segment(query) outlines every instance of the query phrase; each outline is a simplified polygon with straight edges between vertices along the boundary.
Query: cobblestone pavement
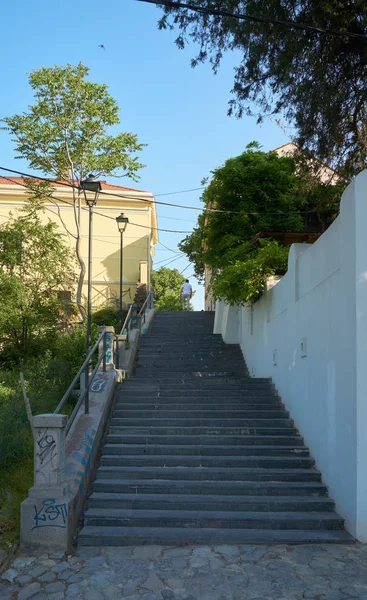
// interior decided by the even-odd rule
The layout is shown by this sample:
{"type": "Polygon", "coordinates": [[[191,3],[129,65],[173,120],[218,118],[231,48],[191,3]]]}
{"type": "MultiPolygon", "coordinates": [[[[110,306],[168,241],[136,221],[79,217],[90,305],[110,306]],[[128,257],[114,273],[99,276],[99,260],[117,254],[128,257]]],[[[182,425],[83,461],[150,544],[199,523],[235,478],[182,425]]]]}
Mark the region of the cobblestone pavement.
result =
{"type": "Polygon", "coordinates": [[[294,600],[304,599],[325,600],[367,600],[367,546],[358,544],[349,546],[230,546],[169,548],[165,547],[107,548],[82,548],[77,550],[74,555],[65,557],[59,554],[44,555],[35,557],[21,556],[15,559],[7,571],[0,578],[0,600],[64,600],[113,600],[123,598],[134,600],[294,600]]]}

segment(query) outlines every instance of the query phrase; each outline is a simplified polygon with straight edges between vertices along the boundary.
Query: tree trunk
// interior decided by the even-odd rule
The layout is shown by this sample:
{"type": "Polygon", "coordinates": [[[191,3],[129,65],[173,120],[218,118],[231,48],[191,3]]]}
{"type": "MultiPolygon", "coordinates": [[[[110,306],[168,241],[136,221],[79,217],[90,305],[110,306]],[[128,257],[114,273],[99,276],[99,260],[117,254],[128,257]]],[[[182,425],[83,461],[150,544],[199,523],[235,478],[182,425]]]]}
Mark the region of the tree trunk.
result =
{"type": "Polygon", "coordinates": [[[78,279],[77,294],[76,298],[78,307],[84,323],[87,317],[87,314],[82,302],[82,294],[83,286],[86,270],[85,264],[83,259],[81,255],[81,237],[79,234],[76,240],[76,247],[75,245],[77,259],[80,266],[80,270],[78,279]]]}
{"type": "MultiPolygon", "coordinates": [[[[73,205],[76,228],[76,240],[75,247],[77,259],[80,266],[80,270],[78,280],[77,293],[76,300],[83,322],[85,322],[87,318],[87,313],[82,302],[82,296],[83,286],[86,270],[86,266],[81,254],[82,225],[81,218],[81,201],[80,192],[76,193],[73,187],[73,205]]],[[[72,169],[72,181],[75,182],[75,176],[73,166],[72,169]]],[[[81,175],[78,179],[82,179],[81,175]]]]}

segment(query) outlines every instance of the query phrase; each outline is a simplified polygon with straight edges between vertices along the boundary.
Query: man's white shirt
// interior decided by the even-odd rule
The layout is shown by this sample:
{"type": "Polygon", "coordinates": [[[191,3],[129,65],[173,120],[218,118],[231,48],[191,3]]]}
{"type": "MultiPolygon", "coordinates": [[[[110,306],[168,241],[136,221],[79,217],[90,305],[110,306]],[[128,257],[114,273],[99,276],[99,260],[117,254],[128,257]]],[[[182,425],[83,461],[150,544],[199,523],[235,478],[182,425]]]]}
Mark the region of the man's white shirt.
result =
{"type": "Polygon", "coordinates": [[[192,291],[192,286],[188,283],[184,283],[181,288],[183,296],[184,295],[191,295],[192,291]]]}

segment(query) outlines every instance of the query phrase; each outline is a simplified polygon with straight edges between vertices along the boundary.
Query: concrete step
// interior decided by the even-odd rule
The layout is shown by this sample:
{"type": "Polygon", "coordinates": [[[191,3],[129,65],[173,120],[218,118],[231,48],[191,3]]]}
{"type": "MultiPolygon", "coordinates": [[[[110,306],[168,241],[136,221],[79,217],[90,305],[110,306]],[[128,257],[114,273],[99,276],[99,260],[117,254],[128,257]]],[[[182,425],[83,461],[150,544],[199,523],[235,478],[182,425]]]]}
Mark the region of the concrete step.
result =
{"type": "Polygon", "coordinates": [[[101,457],[100,462],[101,466],[111,466],[122,467],[127,466],[150,467],[182,467],[196,469],[203,468],[241,468],[282,469],[286,470],[291,469],[308,469],[314,465],[314,460],[310,457],[304,457],[296,455],[292,456],[247,456],[229,455],[225,456],[207,455],[196,456],[184,455],[130,455],[108,454],[104,452],[101,457]]]}
{"type": "MultiPolygon", "coordinates": [[[[203,380],[202,377],[198,376],[195,379],[195,386],[199,381],[201,386],[202,385],[211,387],[219,385],[224,385],[227,387],[235,387],[233,386],[241,387],[241,385],[249,386],[251,387],[264,385],[268,386],[272,383],[270,379],[251,378],[251,377],[244,375],[240,376],[231,376],[226,380],[222,379],[219,381],[210,378],[207,380],[203,380]]],[[[137,383],[133,380],[127,380],[124,385],[129,386],[136,387],[137,383]]],[[[152,385],[152,382],[139,381],[139,385],[152,385]]],[[[168,382],[168,386],[177,385],[175,382],[168,382]]],[[[184,383],[178,382],[182,385],[187,385],[184,383]]]]}
{"type": "Polygon", "coordinates": [[[114,434],[135,433],[149,435],[164,435],[189,436],[193,435],[198,436],[225,436],[229,435],[238,436],[243,436],[244,440],[248,436],[294,436],[299,434],[295,427],[262,427],[218,426],[214,427],[206,426],[159,426],[150,424],[150,426],[138,425],[139,426],[127,425],[115,425],[111,424],[109,428],[109,433],[114,434]]]}
{"type": "Polygon", "coordinates": [[[249,481],[214,481],[167,480],[163,479],[157,480],[147,480],[131,478],[117,479],[104,477],[98,470],[96,478],[93,484],[93,493],[130,493],[135,495],[142,494],[150,494],[201,495],[205,496],[209,495],[240,496],[285,496],[289,497],[300,496],[323,497],[327,496],[327,488],[322,482],[297,482],[249,481]]]}
{"type": "Polygon", "coordinates": [[[279,447],[284,448],[302,448],[304,442],[302,437],[297,435],[278,436],[274,435],[269,436],[261,435],[248,435],[244,436],[230,435],[181,435],[178,437],[174,435],[134,434],[127,432],[124,434],[110,433],[106,437],[106,444],[139,445],[162,445],[183,447],[183,445],[195,447],[208,447],[212,446],[251,449],[256,453],[256,446],[271,446],[275,449],[279,447]]]}
{"type": "Polygon", "coordinates": [[[156,545],[182,546],[187,545],[213,545],[226,544],[231,545],[282,544],[311,544],[330,543],[349,544],[354,543],[353,538],[343,530],[297,530],[225,529],[189,529],[177,527],[173,528],[133,527],[101,527],[85,526],[79,536],[78,543],[82,546],[123,546],[156,545]]]}
{"type": "Polygon", "coordinates": [[[247,446],[241,445],[188,445],[178,445],[176,438],[176,443],[169,444],[137,444],[113,443],[113,436],[108,435],[102,453],[107,455],[116,454],[123,456],[130,455],[169,455],[174,456],[181,455],[194,456],[198,457],[203,456],[274,456],[280,457],[285,456],[309,457],[309,450],[303,446],[295,446],[251,445],[247,446]]]}
{"type": "Polygon", "coordinates": [[[183,389],[167,391],[158,389],[149,392],[143,389],[138,389],[134,392],[130,389],[123,386],[118,389],[116,394],[116,398],[131,401],[141,398],[150,401],[157,399],[164,400],[176,399],[183,403],[194,402],[201,400],[205,402],[222,402],[224,398],[227,402],[242,402],[246,401],[260,403],[264,401],[275,401],[280,402],[278,397],[270,392],[261,391],[257,394],[256,391],[227,390],[199,390],[183,389]]]}
{"type": "MultiPolygon", "coordinates": [[[[169,370],[180,372],[199,372],[203,371],[210,372],[218,372],[218,361],[212,362],[205,360],[199,361],[198,359],[191,361],[186,359],[168,360],[164,359],[138,359],[136,362],[136,373],[140,372],[143,369],[149,372],[159,370],[159,372],[165,373],[169,370]]],[[[220,367],[220,371],[232,371],[241,373],[245,369],[239,360],[226,360],[221,363],[220,367]]]]}
{"type": "Polygon", "coordinates": [[[166,369],[161,368],[157,369],[147,368],[143,368],[138,365],[135,371],[135,375],[137,378],[144,377],[145,380],[170,381],[184,377],[192,379],[198,379],[198,373],[200,373],[199,377],[218,378],[222,378],[239,375],[241,374],[241,370],[238,368],[223,370],[208,370],[199,366],[187,369],[179,367],[169,367],[166,369]]]}
{"type": "Polygon", "coordinates": [[[319,512],[334,511],[335,505],[329,497],[295,496],[238,496],[212,495],[163,494],[106,493],[93,492],[88,501],[89,509],[104,508],[143,510],[190,510],[251,512],[319,512]]]}
{"type": "Polygon", "coordinates": [[[250,468],[203,467],[197,468],[179,467],[166,467],[110,466],[101,465],[97,471],[98,476],[102,478],[119,479],[131,479],[132,475],[136,479],[146,479],[155,480],[160,479],[208,481],[270,481],[274,482],[293,481],[308,481],[317,482],[321,481],[321,474],[316,470],[311,468],[307,469],[297,468],[280,469],[262,468],[258,467],[250,468]]]}
{"type": "Polygon", "coordinates": [[[195,402],[183,402],[182,399],[175,399],[170,398],[162,402],[161,398],[154,399],[149,402],[148,399],[128,399],[128,401],[121,398],[116,400],[114,407],[117,410],[132,410],[137,411],[164,410],[171,411],[175,410],[179,413],[183,412],[186,414],[191,411],[204,411],[219,410],[220,412],[245,411],[265,411],[269,410],[272,414],[275,411],[281,411],[286,412],[283,405],[278,400],[271,400],[267,403],[263,401],[261,403],[240,401],[234,402],[220,402],[207,400],[202,401],[198,397],[195,402]]]}
{"type": "Polygon", "coordinates": [[[123,407],[115,407],[113,414],[113,418],[168,418],[166,419],[179,418],[192,419],[197,418],[201,419],[208,418],[222,418],[239,419],[243,418],[250,419],[288,419],[289,413],[283,409],[277,409],[267,408],[263,410],[257,409],[233,409],[225,408],[219,409],[215,408],[205,410],[201,408],[183,409],[179,410],[178,407],[150,408],[138,409],[136,406],[134,409],[123,407]]]}
{"type": "Polygon", "coordinates": [[[269,381],[258,381],[255,379],[234,377],[231,379],[222,378],[218,379],[213,378],[205,379],[196,375],[191,380],[179,379],[176,382],[169,379],[161,381],[157,376],[156,381],[152,380],[148,381],[145,379],[129,379],[120,387],[133,390],[137,389],[153,391],[155,389],[160,389],[161,391],[184,390],[202,390],[245,391],[260,392],[262,390],[270,391],[274,389],[269,381]]]}
{"type": "Polygon", "coordinates": [[[151,359],[162,358],[177,359],[191,357],[189,358],[204,359],[218,359],[222,360],[223,358],[240,359],[243,361],[242,351],[238,348],[231,349],[228,347],[224,347],[223,349],[219,349],[214,352],[212,348],[208,351],[207,349],[190,349],[168,350],[163,347],[160,351],[153,348],[147,349],[141,346],[139,352],[139,359],[144,358],[151,359]]]}
{"type": "Polygon", "coordinates": [[[250,512],[190,510],[140,510],[105,508],[97,509],[89,509],[85,512],[84,519],[85,525],[117,527],[130,526],[148,527],[221,528],[248,529],[287,529],[318,530],[343,530],[344,520],[334,512],[316,512],[312,513],[304,512],[250,512]]]}
{"type": "Polygon", "coordinates": [[[258,418],[232,418],[223,416],[219,418],[187,418],[189,417],[176,418],[178,417],[166,418],[151,417],[147,418],[121,418],[113,416],[111,420],[111,425],[116,426],[138,426],[145,427],[149,426],[178,427],[195,427],[202,426],[209,427],[232,426],[246,428],[258,428],[276,426],[284,428],[293,428],[293,423],[289,418],[284,419],[280,418],[276,419],[258,418]]]}

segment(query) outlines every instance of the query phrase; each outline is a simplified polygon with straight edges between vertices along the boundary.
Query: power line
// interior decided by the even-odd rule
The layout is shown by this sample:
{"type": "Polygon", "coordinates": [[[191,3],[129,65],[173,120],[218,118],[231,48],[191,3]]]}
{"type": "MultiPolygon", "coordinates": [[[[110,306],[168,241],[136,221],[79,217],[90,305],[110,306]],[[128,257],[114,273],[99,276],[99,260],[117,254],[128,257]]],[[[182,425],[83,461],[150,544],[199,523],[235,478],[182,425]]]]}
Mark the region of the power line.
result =
{"type": "MultiPolygon", "coordinates": [[[[52,194],[47,193],[42,191],[33,189],[24,183],[20,183],[18,184],[27,189],[38,193],[43,196],[52,200],[56,200],[67,205],[71,207],[73,206],[73,204],[52,194]]],[[[149,226],[138,224],[133,222],[129,220],[129,224],[139,227],[151,230],[160,231],[171,233],[190,234],[192,231],[173,230],[165,229],[149,226]]],[[[92,213],[111,220],[116,223],[116,219],[110,216],[99,212],[95,210],[92,213]]],[[[12,179],[3,175],[2,178],[14,183],[12,179]]],[[[34,179],[40,179],[39,177],[33,176],[26,176],[34,179]]],[[[87,207],[80,208],[84,211],[88,211],[87,207]]],[[[45,178],[41,178],[42,180],[49,181],[49,180],[45,178]]],[[[1,166],[0,169],[8,171],[8,169],[3,169],[1,166]]]]}
{"type": "Polygon", "coordinates": [[[161,242],[159,241],[158,243],[162,246],[167,250],[174,253],[179,254],[180,252],[176,250],[172,250],[172,249],[166,246],[161,242]]]}
{"type": "Polygon", "coordinates": [[[205,189],[205,185],[200,187],[174,192],[164,193],[158,194],[154,194],[154,197],[168,196],[173,195],[191,192],[200,190],[205,189]]]}
{"type": "Polygon", "coordinates": [[[221,9],[208,8],[199,6],[191,3],[192,2],[186,3],[178,1],[166,0],[139,0],[137,1],[174,8],[181,8],[191,10],[206,15],[229,17],[238,20],[245,20],[254,22],[279,25],[292,29],[307,31],[314,33],[342,37],[348,37],[365,41],[367,40],[367,35],[354,33],[353,32],[321,28],[291,21],[285,21],[278,19],[238,13],[234,13],[221,9]]]}
{"type": "Polygon", "coordinates": [[[168,261],[172,262],[181,259],[184,255],[184,253],[181,253],[176,257],[172,259],[171,257],[169,258],[165,257],[167,258],[161,260],[157,262],[154,261],[154,265],[160,264],[164,262],[168,261]]]}
{"type": "MultiPolygon", "coordinates": [[[[188,206],[171,203],[155,202],[153,203],[162,205],[204,212],[250,216],[255,216],[263,214],[259,211],[248,212],[246,211],[238,211],[215,209],[206,207],[204,208],[188,206]]],[[[307,214],[314,214],[315,211],[305,211],[267,212],[262,213],[268,216],[281,216],[307,214]]],[[[134,200],[145,202],[148,201],[139,197],[129,196],[100,191],[98,195],[105,195],[109,197],[115,197],[119,199],[134,200]]],[[[0,170],[18,174],[24,177],[39,180],[53,182],[48,178],[28,174],[18,171],[5,168],[0,166],[0,170]]],[[[192,233],[192,231],[171,230],[146,226],[133,223],[130,223],[137,226],[170,233],[192,233]]],[[[80,190],[80,187],[71,183],[56,181],[54,183],[75,189],[80,190]]],[[[114,218],[95,211],[95,213],[105,217],[114,220],[114,218]]],[[[71,205],[71,204],[54,196],[49,195],[50,198],[58,199],[62,202],[71,205]]],[[[331,212],[326,209],[322,211],[318,211],[319,213],[326,212],[331,212]]],[[[3,177],[7,180],[11,181],[9,178],[3,177]]],[[[28,188],[25,184],[22,186],[28,188]]]]}
{"type": "MultiPolygon", "coordinates": [[[[174,258],[170,260],[168,260],[170,261],[165,263],[167,264],[161,265],[161,267],[165,267],[174,262],[182,258],[182,256],[179,256],[174,258]]],[[[166,261],[160,261],[156,263],[153,260],[153,267],[157,266],[156,265],[161,263],[166,261]]]]}
{"type": "Polygon", "coordinates": [[[190,219],[184,219],[171,217],[159,214],[159,219],[165,219],[177,221],[181,222],[192,223],[197,223],[197,221],[190,219]]]}
{"type": "MultiPolygon", "coordinates": [[[[46,181],[57,184],[74,189],[80,190],[80,186],[74,184],[70,182],[55,180],[45,177],[32,175],[19,171],[2,167],[0,165],[0,170],[2,170],[10,173],[14,173],[23,177],[36,179],[42,181],[46,181]]],[[[184,205],[178,205],[180,204],[162,202],[154,200],[154,204],[159,205],[181,208],[187,209],[194,210],[201,212],[202,210],[212,212],[225,212],[220,210],[195,207],[188,207],[184,205]]],[[[99,191],[99,195],[104,195],[110,197],[115,197],[120,199],[132,200],[136,200],[142,202],[147,202],[147,199],[135,196],[126,196],[107,191],[99,191]]],[[[178,192],[173,192],[173,194],[180,193],[178,192]]]]}
{"type": "Polygon", "coordinates": [[[179,273],[182,274],[191,266],[191,263],[190,263],[179,273]]]}

